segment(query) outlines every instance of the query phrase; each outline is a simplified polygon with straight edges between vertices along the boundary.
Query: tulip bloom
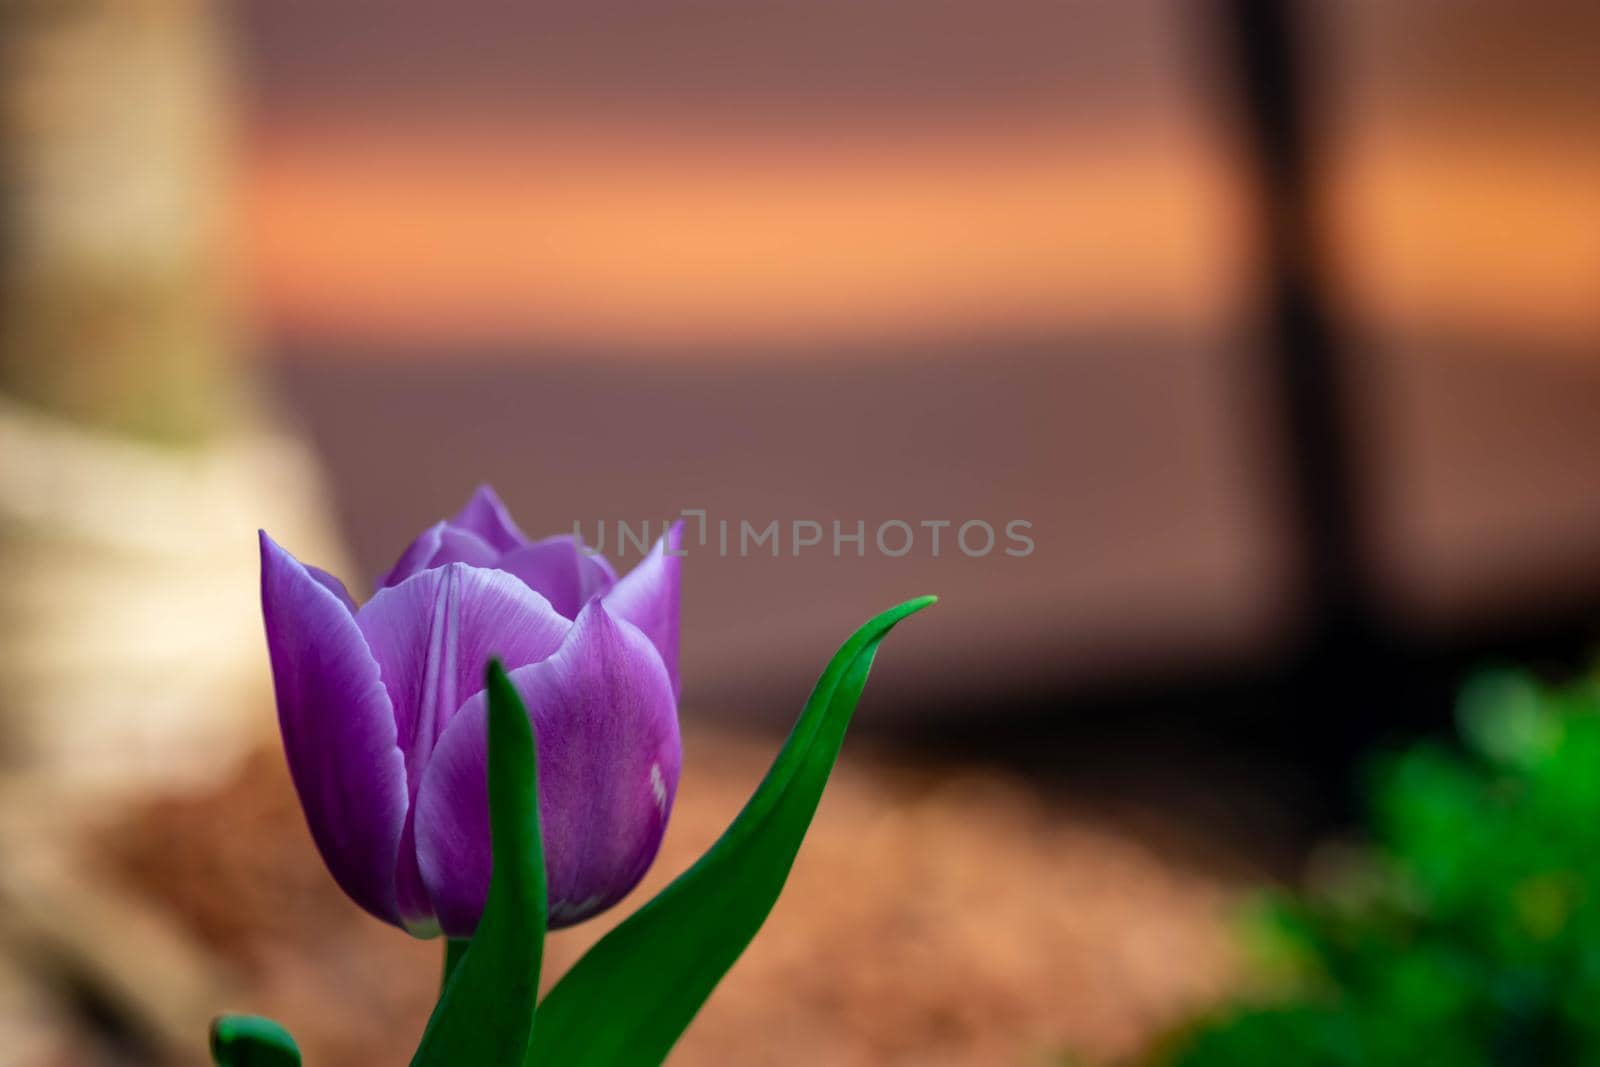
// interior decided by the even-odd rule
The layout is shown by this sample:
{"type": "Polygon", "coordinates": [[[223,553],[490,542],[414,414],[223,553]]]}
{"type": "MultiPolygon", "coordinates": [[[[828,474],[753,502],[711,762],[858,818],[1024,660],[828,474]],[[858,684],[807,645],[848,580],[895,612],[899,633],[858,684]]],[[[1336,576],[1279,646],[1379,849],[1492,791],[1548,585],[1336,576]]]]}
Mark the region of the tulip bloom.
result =
{"type": "Polygon", "coordinates": [[[603,558],[586,554],[571,535],[530,542],[486,486],[454,518],[429,528],[408,547],[370,600],[358,607],[336,577],[298,561],[261,534],[263,612],[287,761],[314,841],[337,883],[364,909],[419,936],[471,937],[486,897],[492,862],[489,834],[485,670],[490,656],[500,658],[534,721],[538,741],[540,806],[552,927],[572,924],[615,904],[638,882],[658,851],[678,781],[682,753],[676,708],[681,524],[670,532],[636,568],[621,579],[603,558]]]}

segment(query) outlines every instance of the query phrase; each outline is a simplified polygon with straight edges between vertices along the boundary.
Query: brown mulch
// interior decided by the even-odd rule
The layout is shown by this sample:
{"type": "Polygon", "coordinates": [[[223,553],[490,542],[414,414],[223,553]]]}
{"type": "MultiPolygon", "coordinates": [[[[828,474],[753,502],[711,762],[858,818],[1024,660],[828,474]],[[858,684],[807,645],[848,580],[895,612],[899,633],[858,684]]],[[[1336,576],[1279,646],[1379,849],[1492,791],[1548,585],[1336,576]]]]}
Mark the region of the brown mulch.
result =
{"type": "MultiPolygon", "coordinates": [[[[672,1057],[676,1065],[1040,1064],[1069,1051],[1094,1063],[1127,1056],[1228,989],[1237,968],[1226,921],[1237,894],[1226,875],[1194,869],[1110,825],[995,772],[900,767],[847,750],[782,899],[751,949],[720,987],[672,1057]]],[[[98,851],[108,873],[169,914],[236,969],[242,982],[228,1007],[275,1016],[296,1032],[311,1067],[404,1064],[415,1045],[435,991],[441,950],[367,918],[335,889],[311,846],[278,753],[263,752],[213,795],[159,801],[124,820],[98,851]]],[[[643,887],[607,917],[552,937],[546,975],[557,976],[595,938],[684,867],[715,838],[759,779],[778,742],[696,728],[687,735],[686,774],[662,856],[643,887]]]]}

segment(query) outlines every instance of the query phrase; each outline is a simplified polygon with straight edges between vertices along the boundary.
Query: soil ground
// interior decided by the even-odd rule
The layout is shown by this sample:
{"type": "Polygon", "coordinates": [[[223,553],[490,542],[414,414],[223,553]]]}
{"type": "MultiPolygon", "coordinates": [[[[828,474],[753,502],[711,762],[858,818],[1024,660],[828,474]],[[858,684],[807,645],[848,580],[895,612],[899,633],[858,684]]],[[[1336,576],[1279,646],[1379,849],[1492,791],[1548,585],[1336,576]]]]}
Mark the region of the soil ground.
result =
{"type": "MultiPolygon", "coordinates": [[[[1106,815],[1055,797],[1004,771],[901,763],[848,747],[784,895],[754,946],[721,985],[672,1057],[675,1065],[990,1065],[1058,1062],[1068,1052],[1092,1063],[1124,1059],[1228,990],[1238,969],[1227,920],[1238,901],[1237,871],[1207,870],[1190,858],[1206,850],[1159,847],[1146,825],[1135,833],[1106,815]]],[[[233,1006],[279,1018],[293,1029],[314,1067],[405,1063],[426,1017],[437,979],[441,950],[366,917],[337,891],[314,852],[278,753],[264,751],[214,794],[156,802],[121,822],[103,853],[110,873],[195,935],[239,975],[233,1006]]],[[[777,739],[697,726],[686,737],[686,773],[660,860],[636,894],[600,920],[552,936],[545,973],[556,977],[600,934],[691,862],[736,812],[777,748],[777,739]]]]}

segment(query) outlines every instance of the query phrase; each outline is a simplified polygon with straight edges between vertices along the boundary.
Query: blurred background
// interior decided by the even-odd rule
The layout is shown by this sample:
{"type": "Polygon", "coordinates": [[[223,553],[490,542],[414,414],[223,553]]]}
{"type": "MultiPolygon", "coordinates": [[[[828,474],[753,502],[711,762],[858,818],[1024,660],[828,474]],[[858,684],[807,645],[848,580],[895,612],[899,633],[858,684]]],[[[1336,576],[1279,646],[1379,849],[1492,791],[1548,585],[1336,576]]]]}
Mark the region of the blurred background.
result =
{"type": "MultiPolygon", "coordinates": [[[[0,1062],[22,1066],[200,1063],[205,1020],[223,1006],[279,1016],[318,1065],[403,1062],[431,1003],[438,953],[362,916],[339,895],[313,853],[278,753],[256,594],[255,528],[363,587],[414,535],[491,481],[530,533],[706,511],[711,520],[823,524],[824,545],[794,556],[693,551],[685,566],[683,653],[686,774],[653,892],[712,840],[759,778],[827,654],[854,625],[891,602],[928,591],[943,601],[887,647],[785,900],[674,1056],[680,1064],[981,1064],[1135,1060],[1255,982],[1231,919],[1258,885],[1306,885],[1332,841],[1360,838],[1369,754],[1449,732],[1457,688],[1478,665],[1515,662],[1561,678],[1585,669],[1600,608],[1600,7],[1584,1],[774,0],[474,0],[0,0],[0,1062]],[[1031,522],[1029,556],[915,548],[898,559],[873,551],[871,530],[886,520],[1031,522]],[[833,521],[869,530],[865,557],[829,550],[833,521]]],[[[557,973],[612,919],[555,938],[557,973]]]]}

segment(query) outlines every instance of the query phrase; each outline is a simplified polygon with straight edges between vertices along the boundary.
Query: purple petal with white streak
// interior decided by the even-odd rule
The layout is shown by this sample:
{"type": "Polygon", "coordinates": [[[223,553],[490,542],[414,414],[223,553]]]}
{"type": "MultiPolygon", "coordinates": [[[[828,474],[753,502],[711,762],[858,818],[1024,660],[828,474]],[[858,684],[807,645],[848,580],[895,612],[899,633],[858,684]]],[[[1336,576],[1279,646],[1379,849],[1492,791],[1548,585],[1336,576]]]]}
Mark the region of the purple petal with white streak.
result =
{"type": "MultiPolygon", "coordinates": [[[[657,852],[674,797],[681,764],[681,745],[671,684],[658,652],[637,628],[610,615],[598,599],[582,609],[560,650],[549,659],[509,672],[535,723],[538,742],[540,807],[549,889],[551,927],[570,925],[615,904],[638,882],[657,852]]],[[[492,868],[487,793],[486,701],[479,693],[460,710],[435,747],[414,806],[419,867],[443,930],[452,937],[471,936],[481,912],[492,868]]]]}
{"type": "MultiPolygon", "coordinates": [[[[463,702],[482,689],[489,657],[498,656],[509,669],[547,658],[559,648],[572,624],[552,610],[548,602],[513,576],[502,572],[453,563],[424,571],[376,594],[355,617],[380,667],[382,679],[391,701],[411,799],[415,799],[434,746],[463,702]]],[[[431,910],[409,843],[411,828],[409,818],[395,876],[399,913],[414,931],[424,929],[431,910]]]]}

